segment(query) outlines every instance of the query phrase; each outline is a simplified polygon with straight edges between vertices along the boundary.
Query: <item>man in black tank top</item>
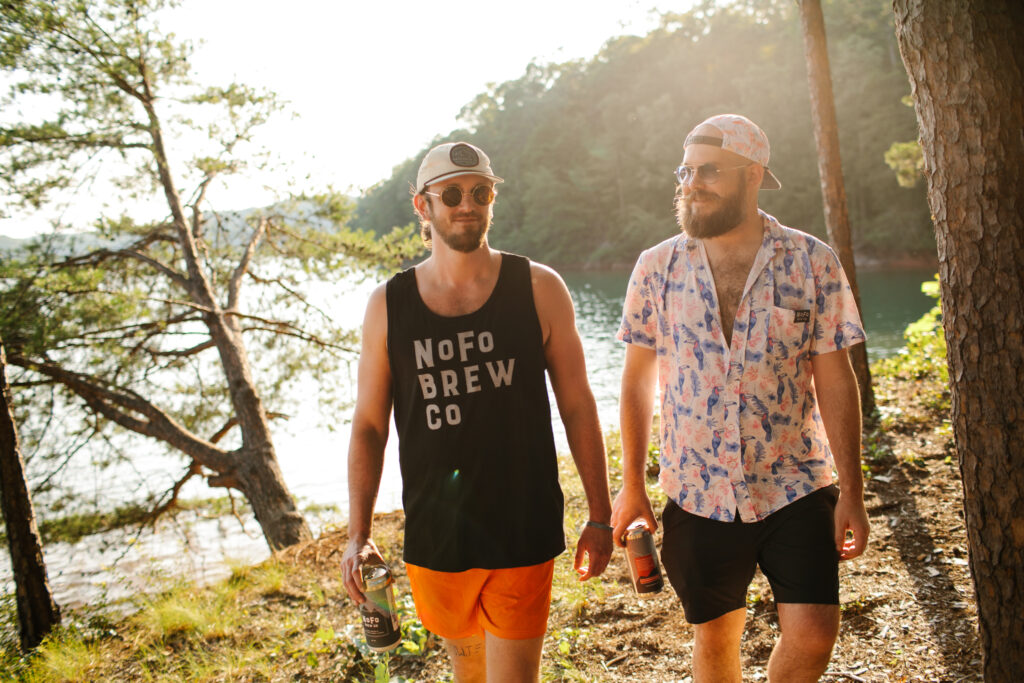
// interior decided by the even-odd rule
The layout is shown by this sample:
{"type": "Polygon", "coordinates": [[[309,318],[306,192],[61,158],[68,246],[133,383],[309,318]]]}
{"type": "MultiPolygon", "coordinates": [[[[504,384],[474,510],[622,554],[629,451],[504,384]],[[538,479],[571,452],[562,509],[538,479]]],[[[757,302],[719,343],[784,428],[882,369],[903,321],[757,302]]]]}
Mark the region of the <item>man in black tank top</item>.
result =
{"type": "Polygon", "coordinates": [[[395,276],[372,293],[365,316],[349,457],[349,542],[342,561],[343,580],[350,596],[359,603],[365,599],[359,570],[364,563],[383,561],[371,537],[372,511],[379,486],[392,409],[398,433],[406,527],[404,556],[418,612],[425,626],[443,638],[458,681],[537,681],[550,596],[553,559],[565,549],[561,495],[544,373],[550,378],[571,450],[587,496],[590,518],[577,543],[575,566],[583,581],[601,574],[612,553],[611,512],[603,439],[587,375],[571,299],[563,280],[550,268],[490,248],[487,241],[498,177],[493,174],[488,157],[475,146],[460,142],[439,145],[426,154],[419,170],[413,202],[431,255],[417,266],[395,276]]]}

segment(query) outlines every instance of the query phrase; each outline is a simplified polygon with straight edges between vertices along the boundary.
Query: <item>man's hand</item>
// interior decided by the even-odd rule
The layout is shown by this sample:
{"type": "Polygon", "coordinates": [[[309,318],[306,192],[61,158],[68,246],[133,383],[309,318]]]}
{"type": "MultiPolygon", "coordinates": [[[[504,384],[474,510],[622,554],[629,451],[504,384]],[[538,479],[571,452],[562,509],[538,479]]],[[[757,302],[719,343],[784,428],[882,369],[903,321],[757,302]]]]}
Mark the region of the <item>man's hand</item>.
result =
{"type": "Polygon", "coordinates": [[[862,498],[840,493],[835,509],[835,544],[841,560],[847,560],[855,558],[863,553],[867,545],[869,534],[869,520],[862,498]],[[848,538],[848,531],[853,535],[848,538]]]}
{"type": "Polygon", "coordinates": [[[376,559],[375,563],[384,564],[384,560],[372,539],[368,539],[361,543],[356,539],[350,539],[342,558],[341,569],[343,584],[350,598],[358,604],[363,603],[366,599],[364,593],[365,588],[362,580],[361,567],[372,559],[376,559]]]}
{"type": "Polygon", "coordinates": [[[613,505],[612,520],[611,524],[614,528],[613,537],[616,544],[625,548],[625,537],[627,529],[636,519],[642,519],[646,522],[649,531],[653,534],[658,527],[658,523],[645,488],[634,489],[629,487],[624,487],[615,498],[613,505]]]}
{"type": "Polygon", "coordinates": [[[577,546],[574,565],[575,569],[580,576],[579,580],[584,581],[601,575],[609,562],[613,548],[612,537],[612,531],[587,525],[582,530],[577,546]]]}

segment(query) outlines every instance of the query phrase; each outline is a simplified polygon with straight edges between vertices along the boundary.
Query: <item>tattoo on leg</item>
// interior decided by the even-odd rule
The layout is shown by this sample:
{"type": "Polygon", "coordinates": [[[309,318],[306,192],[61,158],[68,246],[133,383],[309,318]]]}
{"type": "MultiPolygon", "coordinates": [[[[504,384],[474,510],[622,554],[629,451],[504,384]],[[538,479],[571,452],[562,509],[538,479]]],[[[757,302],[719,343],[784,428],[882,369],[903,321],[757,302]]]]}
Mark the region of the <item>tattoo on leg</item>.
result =
{"type": "Polygon", "coordinates": [[[451,646],[451,652],[458,657],[470,657],[478,655],[483,651],[483,643],[477,643],[463,646],[451,646]]]}

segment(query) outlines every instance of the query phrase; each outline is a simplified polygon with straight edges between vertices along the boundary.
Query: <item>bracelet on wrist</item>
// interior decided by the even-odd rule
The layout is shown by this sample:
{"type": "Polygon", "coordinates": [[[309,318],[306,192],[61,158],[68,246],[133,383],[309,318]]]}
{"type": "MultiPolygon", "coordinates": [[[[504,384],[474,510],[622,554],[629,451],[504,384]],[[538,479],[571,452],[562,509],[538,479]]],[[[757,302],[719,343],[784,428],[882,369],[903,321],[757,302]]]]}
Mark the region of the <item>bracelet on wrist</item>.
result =
{"type": "Polygon", "coordinates": [[[609,531],[613,531],[614,527],[610,525],[592,520],[587,520],[586,526],[600,529],[609,531]]]}

